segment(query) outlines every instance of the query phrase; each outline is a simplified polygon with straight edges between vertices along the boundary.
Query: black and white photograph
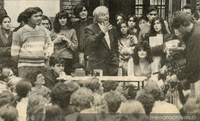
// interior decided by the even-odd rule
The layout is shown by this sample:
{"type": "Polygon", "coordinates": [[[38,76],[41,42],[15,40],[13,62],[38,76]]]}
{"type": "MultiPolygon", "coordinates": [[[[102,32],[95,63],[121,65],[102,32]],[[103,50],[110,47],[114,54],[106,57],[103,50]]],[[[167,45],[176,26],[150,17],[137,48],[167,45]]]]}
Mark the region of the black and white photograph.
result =
{"type": "Polygon", "coordinates": [[[0,0],[0,121],[200,121],[200,0],[0,0]]]}

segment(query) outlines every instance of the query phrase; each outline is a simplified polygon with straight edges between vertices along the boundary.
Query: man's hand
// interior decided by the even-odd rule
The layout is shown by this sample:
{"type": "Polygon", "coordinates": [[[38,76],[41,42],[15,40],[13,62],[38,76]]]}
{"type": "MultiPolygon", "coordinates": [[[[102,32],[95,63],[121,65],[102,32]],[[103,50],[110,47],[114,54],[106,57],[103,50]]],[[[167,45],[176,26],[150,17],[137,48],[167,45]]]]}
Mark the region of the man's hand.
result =
{"type": "Polygon", "coordinates": [[[102,22],[102,29],[101,27],[102,32],[106,33],[107,32],[111,29],[112,29],[112,25],[108,22],[104,22],[103,24],[102,22]]]}

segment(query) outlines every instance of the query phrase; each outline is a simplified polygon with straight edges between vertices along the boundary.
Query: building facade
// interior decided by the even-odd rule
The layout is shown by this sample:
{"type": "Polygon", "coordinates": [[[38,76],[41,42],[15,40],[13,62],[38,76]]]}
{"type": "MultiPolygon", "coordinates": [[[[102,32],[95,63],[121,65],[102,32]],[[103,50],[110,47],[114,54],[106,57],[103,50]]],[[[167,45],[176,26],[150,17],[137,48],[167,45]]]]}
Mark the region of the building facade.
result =
{"type": "MultiPolygon", "coordinates": [[[[104,5],[108,7],[109,9],[111,22],[114,22],[116,13],[122,13],[126,15],[133,14],[139,16],[143,14],[146,14],[147,10],[147,8],[151,5],[157,5],[159,9],[159,12],[160,16],[166,19],[170,17],[174,11],[181,10],[182,7],[186,4],[192,4],[194,7],[194,9],[199,10],[200,6],[200,0],[41,0],[39,1],[34,1],[33,5],[31,6],[38,6],[42,8],[45,14],[51,18],[55,17],[55,13],[56,13],[60,10],[65,10],[69,13],[73,15],[73,10],[75,5],[80,2],[84,2],[85,4],[89,6],[89,16],[92,17],[92,13],[95,8],[100,5],[104,5]],[[34,3],[38,3],[39,4],[34,4],[34,3]],[[44,3],[48,3],[49,4],[44,4],[44,3]]],[[[31,2],[29,1],[31,0],[13,0],[11,1],[5,0],[0,0],[0,9],[1,7],[5,8],[14,20],[12,21],[16,21],[16,15],[18,15],[18,13],[14,13],[13,16],[11,11],[8,10],[13,9],[12,11],[16,11],[17,12],[13,6],[19,7],[19,14],[24,8],[25,7],[21,7],[22,4],[16,4],[21,2],[22,1],[28,1],[25,5],[31,2]],[[12,1],[14,1],[13,2],[12,8],[10,6],[12,5],[10,5],[12,1]]]]}

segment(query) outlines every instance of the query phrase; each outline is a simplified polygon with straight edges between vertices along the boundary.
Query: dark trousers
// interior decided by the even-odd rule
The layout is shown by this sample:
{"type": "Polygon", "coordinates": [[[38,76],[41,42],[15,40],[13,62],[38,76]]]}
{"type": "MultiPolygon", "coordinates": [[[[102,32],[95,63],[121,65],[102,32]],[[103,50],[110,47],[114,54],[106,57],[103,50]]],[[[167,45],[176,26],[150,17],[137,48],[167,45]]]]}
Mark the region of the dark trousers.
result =
{"type": "Polygon", "coordinates": [[[67,75],[71,75],[71,69],[74,63],[73,59],[64,58],[65,61],[64,70],[67,75]]]}

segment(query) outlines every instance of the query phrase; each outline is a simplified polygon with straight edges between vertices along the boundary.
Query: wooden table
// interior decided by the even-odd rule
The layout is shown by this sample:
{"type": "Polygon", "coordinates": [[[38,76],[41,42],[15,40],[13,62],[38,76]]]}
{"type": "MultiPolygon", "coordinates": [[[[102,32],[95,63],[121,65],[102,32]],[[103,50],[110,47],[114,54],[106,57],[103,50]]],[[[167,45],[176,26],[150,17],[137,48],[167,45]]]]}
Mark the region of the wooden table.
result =
{"type": "MultiPolygon", "coordinates": [[[[142,89],[144,86],[144,81],[148,78],[144,76],[98,76],[100,77],[96,77],[99,78],[102,82],[106,81],[110,81],[125,82],[137,82],[138,84],[138,88],[140,88],[140,84],[142,84],[142,89]]],[[[73,77],[74,80],[86,80],[93,77],[89,76],[86,76],[84,77],[73,77]]]]}

